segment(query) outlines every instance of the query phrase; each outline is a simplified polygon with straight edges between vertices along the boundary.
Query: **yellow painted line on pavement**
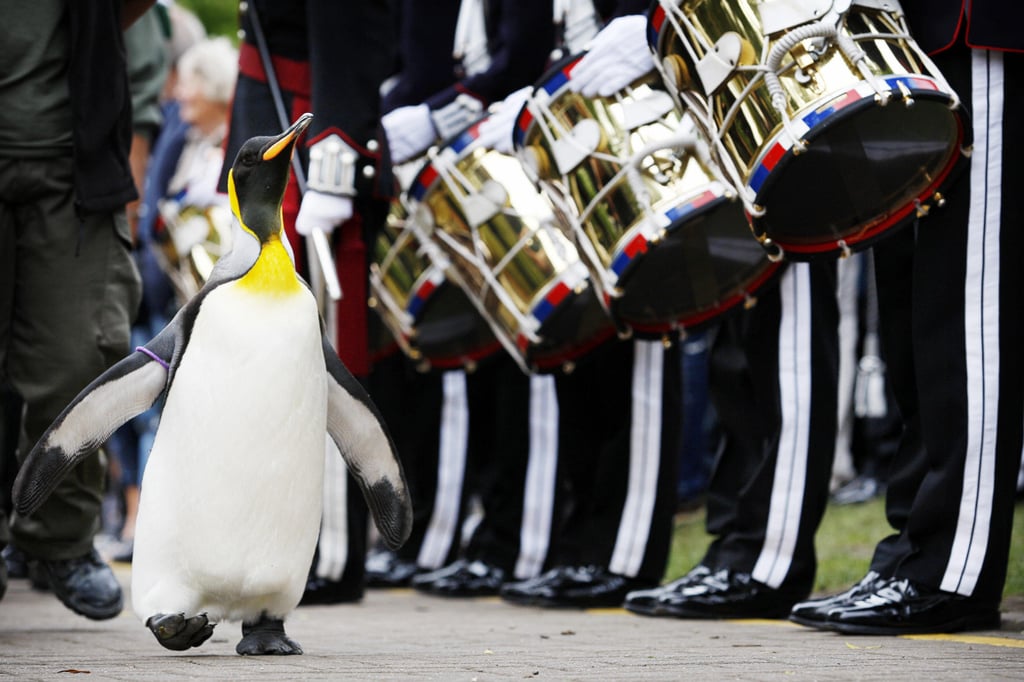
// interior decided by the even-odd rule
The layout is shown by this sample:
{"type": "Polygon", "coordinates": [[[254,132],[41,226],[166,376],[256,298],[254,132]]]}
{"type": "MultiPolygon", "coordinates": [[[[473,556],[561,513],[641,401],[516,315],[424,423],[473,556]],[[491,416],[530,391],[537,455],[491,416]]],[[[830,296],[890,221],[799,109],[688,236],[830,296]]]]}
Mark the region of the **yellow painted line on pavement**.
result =
{"type": "MultiPolygon", "coordinates": [[[[918,640],[945,641],[968,644],[1014,648],[1024,648],[1024,639],[1017,639],[1008,637],[955,634],[922,634],[918,635],[897,635],[904,639],[918,640]]],[[[784,619],[721,619],[725,622],[732,622],[737,624],[787,626],[803,628],[803,626],[784,619]]],[[[630,613],[623,608],[608,608],[606,609],[587,609],[587,613],[610,614],[630,613]]],[[[804,628],[813,632],[813,628],[804,628]]],[[[852,648],[862,648],[853,646],[848,644],[852,648]]]]}
{"type": "Polygon", "coordinates": [[[948,641],[961,643],[1016,648],[1024,648],[1024,640],[999,637],[949,634],[925,634],[921,635],[901,635],[901,638],[917,640],[929,640],[948,641]]]}

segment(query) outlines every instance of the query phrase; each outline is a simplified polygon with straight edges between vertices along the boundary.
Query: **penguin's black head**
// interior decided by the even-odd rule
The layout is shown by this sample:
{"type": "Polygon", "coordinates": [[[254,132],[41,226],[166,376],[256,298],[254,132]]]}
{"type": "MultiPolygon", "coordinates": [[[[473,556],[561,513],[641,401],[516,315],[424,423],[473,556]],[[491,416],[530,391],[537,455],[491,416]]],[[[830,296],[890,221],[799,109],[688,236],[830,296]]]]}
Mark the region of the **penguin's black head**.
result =
{"type": "Polygon", "coordinates": [[[229,192],[232,210],[243,227],[257,236],[262,243],[281,230],[281,207],[290,169],[291,158],[296,140],[312,121],[312,114],[304,113],[287,130],[275,137],[255,137],[246,141],[239,150],[229,175],[229,192]]]}

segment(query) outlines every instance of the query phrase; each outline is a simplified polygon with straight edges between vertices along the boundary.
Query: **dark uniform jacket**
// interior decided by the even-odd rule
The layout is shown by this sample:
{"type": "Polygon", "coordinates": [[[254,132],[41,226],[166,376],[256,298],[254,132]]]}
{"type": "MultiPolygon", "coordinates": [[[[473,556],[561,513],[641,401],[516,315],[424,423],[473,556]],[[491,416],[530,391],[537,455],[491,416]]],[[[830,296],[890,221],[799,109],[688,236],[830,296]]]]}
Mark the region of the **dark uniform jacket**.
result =
{"type": "Polygon", "coordinates": [[[467,76],[461,72],[460,65],[453,56],[454,36],[461,0],[402,0],[400,4],[401,27],[399,40],[400,74],[396,85],[385,97],[382,107],[383,113],[402,106],[426,103],[435,110],[455,99],[459,93],[468,93],[488,105],[531,83],[544,71],[554,43],[553,9],[551,0],[486,0],[485,5],[485,21],[491,64],[481,73],[467,76]]]}
{"type": "MultiPolygon", "coordinates": [[[[304,137],[306,148],[335,132],[361,156],[363,164],[375,165],[378,154],[372,147],[377,134],[379,97],[377,85],[395,69],[391,0],[248,0],[256,8],[273,62],[280,88],[286,93],[313,100],[314,118],[304,137]]],[[[244,75],[265,81],[265,72],[259,56],[251,13],[241,14],[240,23],[244,36],[240,49],[240,71],[244,75]]],[[[233,161],[233,153],[243,140],[231,139],[227,162],[233,161]]]]}
{"type": "Polygon", "coordinates": [[[1024,4],[1019,0],[902,0],[901,4],[905,12],[912,35],[921,47],[930,54],[942,51],[954,45],[958,39],[963,40],[970,47],[1012,51],[1024,51],[1024,4]]]}

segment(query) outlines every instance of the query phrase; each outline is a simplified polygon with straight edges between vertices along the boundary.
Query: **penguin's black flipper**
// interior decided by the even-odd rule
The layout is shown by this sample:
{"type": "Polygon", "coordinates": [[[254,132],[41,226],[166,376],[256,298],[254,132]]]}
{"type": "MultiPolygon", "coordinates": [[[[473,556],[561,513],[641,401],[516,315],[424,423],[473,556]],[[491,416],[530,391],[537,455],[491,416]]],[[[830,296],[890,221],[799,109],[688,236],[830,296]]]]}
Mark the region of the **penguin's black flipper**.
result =
{"type": "Polygon", "coordinates": [[[377,527],[388,546],[397,550],[409,536],[412,526],[412,507],[402,467],[391,438],[378,410],[363,387],[349,372],[340,360],[328,339],[324,335],[323,348],[328,377],[328,401],[327,430],[362,490],[377,527]]]}
{"type": "Polygon", "coordinates": [[[50,426],[30,452],[20,470],[14,484],[13,495],[16,510],[23,516],[30,515],[41,506],[66,473],[105,442],[116,429],[154,404],[166,386],[171,348],[167,348],[169,336],[161,335],[142,350],[134,352],[114,365],[83,389],[50,426]]]}

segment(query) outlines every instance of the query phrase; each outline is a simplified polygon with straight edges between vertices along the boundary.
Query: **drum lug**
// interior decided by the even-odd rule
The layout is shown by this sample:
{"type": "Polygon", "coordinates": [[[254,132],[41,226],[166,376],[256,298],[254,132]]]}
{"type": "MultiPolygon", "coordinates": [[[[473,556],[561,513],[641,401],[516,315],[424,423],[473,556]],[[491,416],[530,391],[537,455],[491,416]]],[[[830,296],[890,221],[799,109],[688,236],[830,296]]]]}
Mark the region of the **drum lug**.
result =
{"type": "Polygon", "coordinates": [[[911,92],[902,81],[897,81],[897,85],[901,93],[904,105],[906,108],[910,108],[914,106],[915,102],[911,92]]]}
{"type": "Polygon", "coordinates": [[[784,249],[770,238],[763,234],[754,234],[755,237],[765,251],[767,257],[770,262],[775,263],[782,261],[785,257],[785,253],[784,249]]]}
{"type": "Polygon", "coordinates": [[[945,205],[945,198],[940,192],[936,192],[931,196],[932,203],[923,202],[919,199],[915,200],[915,214],[917,218],[923,218],[927,216],[933,206],[941,208],[945,205]]]}

